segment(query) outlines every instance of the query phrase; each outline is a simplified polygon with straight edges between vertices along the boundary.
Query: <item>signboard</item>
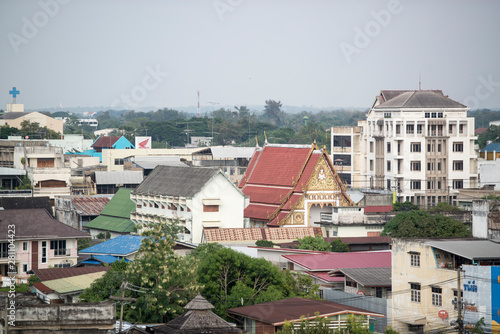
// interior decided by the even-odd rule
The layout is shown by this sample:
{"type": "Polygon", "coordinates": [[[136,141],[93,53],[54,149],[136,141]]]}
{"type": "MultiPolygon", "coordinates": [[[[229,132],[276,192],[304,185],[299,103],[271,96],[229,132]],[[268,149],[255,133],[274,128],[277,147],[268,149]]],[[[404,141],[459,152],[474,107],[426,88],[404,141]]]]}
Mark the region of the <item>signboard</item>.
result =
{"type": "Polygon", "coordinates": [[[439,318],[442,319],[447,319],[448,317],[448,312],[445,310],[440,310],[438,313],[439,318]]]}
{"type": "Polygon", "coordinates": [[[142,137],[135,137],[135,148],[138,149],[150,149],[152,148],[151,143],[151,136],[147,136],[142,137]]]}

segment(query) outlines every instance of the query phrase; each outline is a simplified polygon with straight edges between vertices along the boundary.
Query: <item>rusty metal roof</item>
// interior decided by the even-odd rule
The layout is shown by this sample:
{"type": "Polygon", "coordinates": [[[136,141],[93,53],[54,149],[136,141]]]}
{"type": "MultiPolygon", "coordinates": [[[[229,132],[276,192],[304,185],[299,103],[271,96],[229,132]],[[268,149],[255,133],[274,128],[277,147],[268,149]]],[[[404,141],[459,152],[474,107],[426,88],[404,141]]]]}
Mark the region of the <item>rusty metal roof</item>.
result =
{"type": "Polygon", "coordinates": [[[77,197],[72,200],[74,206],[77,211],[82,212],[81,215],[84,216],[98,216],[104,208],[109,202],[111,198],[105,197],[77,197]]]}
{"type": "Polygon", "coordinates": [[[65,278],[74,276],[85,275],[91,273],[99,272],[103,271],[107,271],[110,267],[105,267],[83,267],[61,268],[35,269],[31,270],[42,282],[57,279],[65,278]]]}

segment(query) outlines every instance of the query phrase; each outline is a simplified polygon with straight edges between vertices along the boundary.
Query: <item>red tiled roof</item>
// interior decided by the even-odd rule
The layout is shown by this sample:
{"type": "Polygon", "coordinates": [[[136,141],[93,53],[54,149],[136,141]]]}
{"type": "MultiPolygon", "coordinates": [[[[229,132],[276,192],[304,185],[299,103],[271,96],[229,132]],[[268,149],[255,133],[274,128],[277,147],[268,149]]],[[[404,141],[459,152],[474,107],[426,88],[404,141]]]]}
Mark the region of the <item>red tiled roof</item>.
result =
{"type": "Polygon", "coordinates": [[[475,134],[478,135],[485,133],[488,129],[489,128],[484,127],[483,128],[479,128],[475,129],[475,134]]]}
{"type": "Polygon", "coordinates": [[[273,188],[251,185],[247,185],[244,191],[245,195],[251,198],[253,203],[271,203],[279,205],[292,188],[291,187],[283,188],[277,188],[271,187],[273,188]]]}
{"type": "Polygon", "coordinates": [[[35,282],[37,283],[33,283],[33,286],[41,292],[45,294],[49,293],[54,292],[54,290],[46,286],[43,283],[39,282],[35,282]]]}
{"type": "Polygon", "coordinates": [[[104,208],[109,202],[111,198],[105,197],[74,197],[72,202],[76,210],[82,212],[82,216],[98,216],[104,208]]]}
{"type": "Polygon", "coordinates": [[[357,252],[339,253],[331,252],[331,253],[315,254],[281,255],[285,258],[309,270],[320,271],[332,270],[340,268],[352,268],[375,267],[391,267],[391,251],[379,251],[375,252],[357,252]]]}
{"type": "Polygon", "coordinates": [[[204,229],[205,238],[207,242],[254,242],[258,240],[268,240],[272,241],[291,240],[295,240],[298,238],[303,238],[306,236],[314,236],[317,234],[321,234],[321,228],[315,227],[295,227],[291,228],[230,228],[208,229],[204,229]]]}
{"type": "Polygon", "coordinates": [[[318,152],[312,154],[307,164],[304,169],[295,189],[294,192],[298,192],[301,193],[303,192],[303,188],[307,183],[308,182],[313,171],[318,161],[322,154],[318,152]]]}
{"type": "Polygon", "coordinates": [[[315,318],[315,313],[318,312],[320,317],[333,316],[331,315],[350,313],[368,315],[378,317],[383,317],[385,315],[358,308],[323,300],[315,300],[295,297],[292,298],[252,305],[229,309],[228,313],[260,321],[267,324],[271,324],[277,326],[284,324],[285,320],[292,322],[300,321],[302,317],[315,318]]]}
{"type": "Polygon", "coordinates": [[[244,211],[244,216],[253,219],[262,220],[267,221],[269,216],[280,206],[276,205],[273,206],[267,205],[251,204],[250,203],[244,211]]]}
{"type": "Polygon", "coordinates": [[[106,271],[111,267],[74,267],[70,268],[60,268],[38,269],[33,269],[34,274],[39,278],[42,282],[45,281],[64,278],[76,276],[83,275],[97,272],[106,271]]]}
{"type": "Polygon", "coordinates": [[[116,141],[117,141],[121,138],[117,136],[100,136],[91,146],[94,148],[112,148],[112,147],[116,141]]]}
{"type": "Polygon", "coordinates": [[[380,212],[389,212],[393,210],[393,206],[391,205],[389,206],[366,206],[364,207],[364,211],[365,213],[380,212]]]}

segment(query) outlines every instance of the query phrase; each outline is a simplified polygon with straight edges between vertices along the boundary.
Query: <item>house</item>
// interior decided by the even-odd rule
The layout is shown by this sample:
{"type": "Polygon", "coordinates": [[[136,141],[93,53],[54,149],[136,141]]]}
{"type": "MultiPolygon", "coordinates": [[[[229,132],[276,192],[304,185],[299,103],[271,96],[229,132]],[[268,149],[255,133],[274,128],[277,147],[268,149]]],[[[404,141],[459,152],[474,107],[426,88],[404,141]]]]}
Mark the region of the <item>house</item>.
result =
{"type": "Polygon", "coordinates": [[[365,268],[342,268],[333,270],[328,274],[332,277],[344,277],[344,291],[352,294],[373,296],[379,298],[385,298],[387,299],[391,297],[391,267],[369,267],[365,268]]]}
{"type": "MultiPolygon", "coordinates": [[[[314,278],[322,289],[333,289],[345,291],[345,276],[339,275],[330,275],[330,272],[340,269],[351,268],[391,268],[391,251],[377,251],[375,252],[348,252],[344,253],[328,252],[323,252],[319,254],[312,253],[308,254],[298,254],[282,255],[281,263],[284,268],[297,272],[307,274],[314,278]]],[[[381,298],[388,298],[385,292],[381,298]]]]}
{"type": "Polygon", "coordinates": [[[100,136],[92,143],[91,147],[97,152],[101,154],[104,149],[134,149],[133,144],[128,141],[124,136],[119,137],[115,136],[116,137],[110,136],[100,136]]]}
{"type": "Polygon", "coordinates": [[[49,304],[60,303],[73,303],[78,302],[78,296],[96,280],[104,275],[110,267],[102,267],[84,267],[62,268],[36,269],[31,271],[40,279],[40,282],[34,283],[35,294],[45,303],[49,304]]]}
{"type": "Polygon", "coordinates": [[[179,221],[184,227],[184,233],[179,235],[180,240],[196,244],[202,243],[203,228],[241,228],[245,227],[243,212],[248,203],[248,199],[227,177],[223,172],[214,168],[158,166],[151,173],[136,189],[131,192],[131,199],[136,205],[135,212],[132,212],[130,218],[135,224],[144,226],[150,223],[166,221],[179,221]]]}
{"type": "Polygon", "coordinates": [[[462,283],[466,284],[467,279],[463,270],[465,265],[472,265],[478,267],[496,266],[500,264],[500,243],[485,239],[462,238],[444,239],[398,239],[392,238],[392,306],[393,310],[392,319],[392,327],[398,332],[416,332],[421,333],[436,330],[452,330],[451,321],[458,319],[458,303],[462,297],[462,283]]]}
{"type": "Polygon", "coordinates": [[[2,190],[13,190],[19,188],[23,183],[23,179],[26,175],[26,171],[24,169],[20,169],[4,167],[0,167],[0,186],[2,190]]]}
{"type": "Polygon", "coordinates": [[[297,328],[303,320],[307,319],[314,320],[317,312],[320,318],[328,318],[329,322],[328,327],[332,330],[346,328],[346,320],[348,315],[354,315],[357,319],[361,319],[362,323],[366,326],[370,326],[379,318],[386,317],[382,314],[371,312],[363,309],[323,300],[315,300],[296,297],[252,305],[229,309],[227,312],[232,317],[236,317],[242,320],[243,324],[243,329],[248,333],[260,334],[267,333],[275,333],[282,328],[286,321],[290,322],[297,328]]]}
{"type": "Polygon", "coordinates": [[[63,130],[64,124],[63,120],[58,120],[46,115],[36,111],[32,112],[28,112],[22,111],[8,111],[1,115],[0,116],[0,126],[7,125],[21,130],[23,121],[27,121],[30,123],[38,123],[40,127],[46,127],[50,130],[63,134],[63,130]]]}
{"type": "Polygon", "coordinates": [[[14,147],[14,168],[21,169],[25,169],[33,187],[33,196],[49,196],[53,202],[56,196],[65,196],[70,195],[70,185],[71,170],[65,164],[62,148],[45,146],[47,147],[33,146],[29,147],[23,146],[14,147]]]}
{"type": "Polygon", "coordinates": [[[185,334],[201,334],[234,333],[244,333],[239,329],[229,323],[211,311],[215,307],[199,294],[184,307],[186,312],[182,314],[170,321],[162,325],[152,327],[154,333],[185,334]]]}
{"type": "Polygon", "coordinates": [[[121,188],[125,188],[134,189],[143,181],[144,177],[142,171],[115,171],[111,172],[107,171],[95,171],[91,177],[96,186],[97,194],[114,194],[121,188]]]}
{"type": "MultiPolygon", "coordinates": [[[[142,241],[145,237],[137,235],[122,235],[117,237],[79,251],[79,256],[87,256],[78,265],[91,265],[91,266],[103,264],[109,264],[119,260],[124,259],[126,262],[133,261],[142,243],[142,241]]],[[[190,253],[197,246],[181,241],[175,241],[175,244],[173,248],[174,252],[179,255],[184,256],[190,253]]]]}
{"type": "MultiPolygon", "coordinates": [[[[9,136],[7,140],[5,139],[0,139],[0,167],[23,169],[19,166],[14,168],[14,151],[16,147],[23,146],[31,147],[34,146],[47,146],[48,142],[47,140],[25,140],[18,136],[9,136]]],[[[18,160],[16,163],[20,163],[18,160]]]]}
{"type": "Polygon", "coordinates": [[[60,222],[64,223],[80,230],[82,230],[84,225],[85,225],[100,215],[105,206],[109,203],[110,199],[109,197],[97,196],[70,196],[66,197],[57,197],[55,200],[55,207],[54,205],[55,216],[60,222]]]}
{"type": "Polygon", "coordinates": [[[310,145],[292,145],[270,144],[266,143],[262,149],[258,148],[253,155],[247,170],[239,185],[244,194],[250,197],[250,204],[245,210],[245,217],[250,220],[251,227],[318,227],[322,214],[331,214],[336,208],[353,206],[354,204],[347,194],[345,187],[325,150],[319,148],[316,144],[310,145]]]}
{"type": "Polygon", "coordinates": [[[474,142],[477,138],[474,133],[474,117],[467,117],[468,107],[451,99],[440,90],[382,90],[375,100],[365,120],[358,121],[358,126],[349,131],[337,131],[335,127],[331,128],[332,145],[334,154],[341,154],[343,147],[353,160],[347,172],[353,175],[353,187],[360,188],[383,189],[393,192],[398,202],[410,201],[422,207],[432,207],[441,202],[455,203],[459,189],[476,187],[478,177],[474,142]]]}
{"type": "Polygon", "coordinates": [[[98,216],[85,224],[84,225],[84,230],[89,232],[92,238],[96,238],[99,234],[106,234],[109,232],[111,239],[121,235],[130,233],[136,230],[136,226],[130,219],[130,213],[135,210],[135,205],[130,198],[131,189],[121,188],[108,202],[100,212],[98,216]]]}
{"type": "Polygon", "coordinates": [[[77,243],[79,238],[91,238],[88,234],[55,220],[45,209],[18,209],[16,210],[0,210],[0,273],[4,285],[9,283],[9,272],[16,272],[15,276],[18,282],[25,282],[29,276],[28,271],[33,270],[54,267],[65,267],[75,265],[78,257],[77,250],[77,243]],[[12,242],[11,235],[15,246],[15,270],[9,270],[9,246],[12,242]]]}

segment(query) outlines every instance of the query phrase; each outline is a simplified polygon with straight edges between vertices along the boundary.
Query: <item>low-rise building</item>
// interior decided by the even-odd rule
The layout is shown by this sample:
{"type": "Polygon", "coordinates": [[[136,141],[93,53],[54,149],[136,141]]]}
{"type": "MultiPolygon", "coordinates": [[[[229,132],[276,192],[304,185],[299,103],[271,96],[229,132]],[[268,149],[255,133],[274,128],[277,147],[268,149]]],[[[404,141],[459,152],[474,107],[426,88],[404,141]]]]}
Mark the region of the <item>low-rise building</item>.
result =
{"type": "Polygon", "coordinates": [[[157,166],[151,173],[136,189],[131,192],[131,200],[136,204],[136,211],[131,213],[130,219],[137,225],[145,226],[150,223],[158,223],[166,221],[179,221],[184,228],[184,233],[179,235],[180,240],[196,244],[202,243],[203,228],[241,228],[245,227],[243,212],[248,203],[248,199],[219,169],[213,168],[157,166]]]}

